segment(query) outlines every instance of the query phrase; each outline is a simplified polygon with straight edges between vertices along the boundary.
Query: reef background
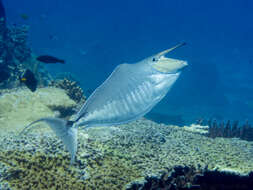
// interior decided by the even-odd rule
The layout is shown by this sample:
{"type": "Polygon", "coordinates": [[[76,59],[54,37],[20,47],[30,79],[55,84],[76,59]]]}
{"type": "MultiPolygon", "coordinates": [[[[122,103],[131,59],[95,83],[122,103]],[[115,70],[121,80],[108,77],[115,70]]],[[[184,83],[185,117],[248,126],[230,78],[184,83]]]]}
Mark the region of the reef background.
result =
{"type": "Polygon", "coordinates": [[[107,77],[116,65],[125,62],[135,62],[162,50],[170,47],[181,41],[187,42],[188,46],[174,52],[169,56],[187,60],[190,66],[184,72],[175,86],[165,99],[152,111],[154,119],[158,121],[162,118],[161,114],[169,116],[168,123],[175,117],[181,117],[184,123],[193,121],[198,117],[209,117],[221,120],[226,119],[233,119],[244,120],[253,118],[251,112],[253,105],[252,95],[253,90],[251,85],[253,80],[251,73],[253,66],[252,48],[253,35],[252,13],[253,2],[249,0],[239,1],[235,0],[193,1],[186,1],[182,0],[174,1],[161,0],[156,2],[149,0],[141,0],[137,2],[132,0],[126,1],[119,1],[113,0],[97,2],[76,0],[75,3],[66,0],[44,1],[37,2],[30,0],[23,1],[5,0],[6,12],[9,23],[30,25],[30,43],[33,50],[36,54],[49,53],[66,59],[67,63],[64,67],[60,65],[51,65],[47,68],[52,73],[56,73],[69,71],[75,74],[83,87],[92,91],[107,77]],[[28,15],[28,19],[21,18],[22,13],[28,15]]]}
{"type": "Polygon", "coordinates": [[[0,189],[101,189],[189,189],[251,189],[253,185],[253,129],[251,124],[252,94],[252,77],[250,73],[252,68],[251,51],[252,50],[250,33],[253,27],[248,22],[253,13],[249,12],[252,7],[251,1],[214,1],[207,3],[196,1],[192,5],[185,1],[169,2],[160,0],[155,5],[153,1],[123,2],[109,1],[99,4],[86,1],[75,1],[76,4],[58,0],[51,2],[47,0],[39,3],[28,0],[22,2],[4,1],[7,6],[7,22],[1,19],[6,14],[0,10],[0,68],[5,67],[11,75],[8,80],[0,84],[0,189]],[[108,76],[115,66],[122,62],[134,62],[173,45],[183,40],[189,43],[188,48],[182,49],[171,54],[172,57],[188,60],[191,66],[184,73],[166,99],[145,117],[161,123],[169,123],[170,125],[160,124],[144,118],[124,125],[79,130],[78,137],[79,141],[77,156],[73,166],[69,166],[69,156],[62,144],[45,124],[38,124],[26,135],[17,135],[27,124],[42,117],[57,117],[69,119],[86,99],[80,84],[87,95],[108,76]],[[39,81],[39,88],[34,92],[20,85],[18,77],[27,68],[32,70],[39,81]],[[50,54],[66,59],[67,65],[45,65],[36,61],[36,56],[42,54],[50,54]],[[182,125],[193,121],[198,118],[197,123],[181,127],[170,124],[182,125]],[[233,120],[246,118],[250,119],[243,124],[233,120]],[[207,116],[216,119],[206,120],[207,116]],[[227,117],[232,120],[224,121],[227,117]]]}

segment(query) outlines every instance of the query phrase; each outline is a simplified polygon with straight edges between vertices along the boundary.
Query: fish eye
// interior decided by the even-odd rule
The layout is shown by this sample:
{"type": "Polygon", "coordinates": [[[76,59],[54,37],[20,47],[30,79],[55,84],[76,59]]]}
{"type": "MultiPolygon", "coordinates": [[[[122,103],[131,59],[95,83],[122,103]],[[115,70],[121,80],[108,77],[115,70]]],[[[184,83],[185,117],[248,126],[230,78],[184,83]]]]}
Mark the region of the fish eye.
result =
{"type": "Polygon", "coordinates": [[[152,61],[155,62],[156,60],[156,58],[153,58],[152,61]]]}

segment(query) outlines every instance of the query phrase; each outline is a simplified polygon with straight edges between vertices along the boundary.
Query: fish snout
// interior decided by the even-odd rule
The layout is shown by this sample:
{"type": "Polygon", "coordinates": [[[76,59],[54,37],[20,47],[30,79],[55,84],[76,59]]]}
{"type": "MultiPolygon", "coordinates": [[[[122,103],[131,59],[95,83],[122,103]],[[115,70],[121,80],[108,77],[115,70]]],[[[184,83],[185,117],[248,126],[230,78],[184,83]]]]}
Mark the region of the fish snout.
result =
{"type": "Polygon", "coordinates": [[[182,69],[186,68],[188,66],[188,62],[186,61],[182,61],[182,69]]]}
{"type": "Polygon", "coordinates": [[[186,61],[180,60],[180,63],[177,64],[174,69],[175,69],[175,72],[180,72],[184,70],[188,65],[188,62],[186,61]]]}
{"type": "Polygon", "coordinates": [[[188,66],[188,62],[187,61],[183,61],[183,63],[184,67],[188,66]]]}

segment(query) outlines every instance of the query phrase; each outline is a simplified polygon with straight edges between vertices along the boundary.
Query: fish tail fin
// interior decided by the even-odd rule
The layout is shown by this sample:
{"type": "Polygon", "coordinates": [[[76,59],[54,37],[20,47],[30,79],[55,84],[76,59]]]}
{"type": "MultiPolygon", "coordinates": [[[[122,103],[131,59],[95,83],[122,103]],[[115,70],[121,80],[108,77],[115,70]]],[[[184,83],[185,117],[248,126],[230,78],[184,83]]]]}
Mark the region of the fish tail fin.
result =
{"type": "Polygon", "coordinates": [[[40,119],[35,121],[30,124],[23,129],[20,134],[21,135],[25,134],[30,131],[30,130],[32,126],[33,125],[39,122],[44,122],[48,124],[55,133],[57,137],[61,139],[66,148],[69,152],[71,156],[71,165],[74,162],[77,149],[77,129],[74,127],[72,127],[73,123],[62,119],[56,118],[42,118],[40,119]]]}

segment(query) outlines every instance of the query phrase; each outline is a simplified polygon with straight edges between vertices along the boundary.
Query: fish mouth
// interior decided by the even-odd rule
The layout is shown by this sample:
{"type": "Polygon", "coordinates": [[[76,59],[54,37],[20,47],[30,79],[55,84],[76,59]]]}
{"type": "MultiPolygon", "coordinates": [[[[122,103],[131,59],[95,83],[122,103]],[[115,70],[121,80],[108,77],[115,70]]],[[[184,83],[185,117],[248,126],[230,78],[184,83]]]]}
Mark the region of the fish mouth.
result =
{"type": "Polygon", "coordinates": [[[161,57],[161,58],[157,63],[153,65],[153,69],[154,67],[157,71],[168,74],[174,74],[180,72],[188,65],[186,61],[175,59],[163,57],[161,57]]]}
{"type": "Polygon", "coordinates": [[[175,59],[165,57],[166,54],[176,49],[177,48],[181,47],[187,44],[185,43],[181,43],[173,47],[163,51],[157,54],[156,53],[157,60],[152,66],[158,71],[164,73],[170,74],[174,74],[179,72],[183,69],[188,65],[186,61],[175,59]]]}

